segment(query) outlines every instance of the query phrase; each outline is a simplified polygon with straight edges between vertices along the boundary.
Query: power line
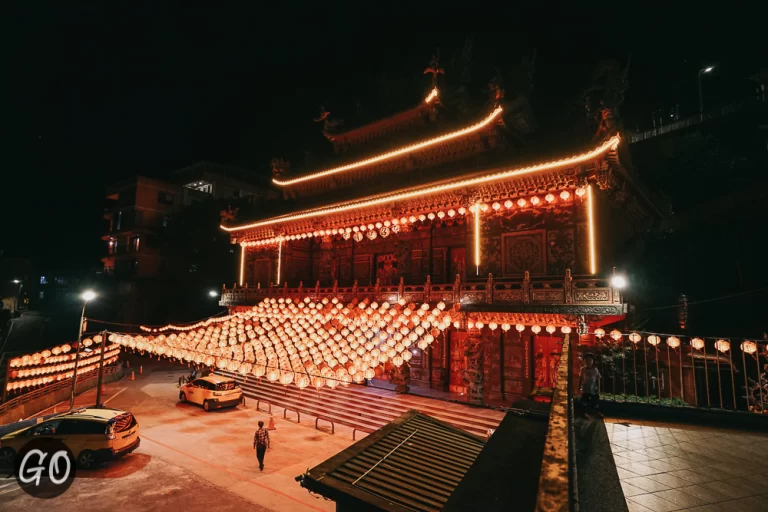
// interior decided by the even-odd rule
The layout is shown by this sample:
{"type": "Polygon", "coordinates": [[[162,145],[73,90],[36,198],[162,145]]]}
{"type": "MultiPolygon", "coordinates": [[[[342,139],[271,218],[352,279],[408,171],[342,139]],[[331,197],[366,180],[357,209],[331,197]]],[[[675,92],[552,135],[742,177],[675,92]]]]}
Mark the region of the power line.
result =
{"type": "MultiPolygon", "coordinates": [[[[723,296],[691,302],[688,302],[688,306],[711,302],[722,300],[745,295],[761,291],[768,290],[768,286],[760,288],[751,290],[723,296]]],[[[677,308],[680,307],[680,304],[671,305],[644,309],[637,311],[640,312],[677,308]]]]}

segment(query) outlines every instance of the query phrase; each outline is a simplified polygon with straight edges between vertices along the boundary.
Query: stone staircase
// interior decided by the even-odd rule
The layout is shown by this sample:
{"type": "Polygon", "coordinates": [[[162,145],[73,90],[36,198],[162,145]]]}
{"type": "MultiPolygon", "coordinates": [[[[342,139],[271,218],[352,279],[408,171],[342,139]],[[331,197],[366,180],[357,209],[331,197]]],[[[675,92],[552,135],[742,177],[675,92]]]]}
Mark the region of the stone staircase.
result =
{"type": "Polygon", "coordinates": [[[477,435],[485,437],[490,429],[495,429],[503,418],[504,413],[487,409],[476,408],[465,405],[410,395],[400,395],[390,391],[353,385],[345,388],[340,386],[335,389],[322,388],[318,391],[312,387],[300,390],[293,384],[287,386],[252,377],[245,380],[240,374],[217,370],[216,373],[234,378],[242,388],[246,397],[264,403],[326,420],[368,433],[375,431],[409,410],[414,409],[477,435]]]}

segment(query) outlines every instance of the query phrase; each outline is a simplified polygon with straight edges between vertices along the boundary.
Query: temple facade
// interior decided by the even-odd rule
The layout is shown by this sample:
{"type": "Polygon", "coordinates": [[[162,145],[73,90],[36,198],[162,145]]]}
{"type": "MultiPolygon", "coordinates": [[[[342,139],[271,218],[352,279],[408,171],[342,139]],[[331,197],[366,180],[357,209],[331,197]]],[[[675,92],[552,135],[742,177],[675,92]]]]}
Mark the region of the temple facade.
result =
{"type": "Polygon", "coordinates": [[[556,141],[537,153],[518,151],[516,142],[533,123],[517,97],[508,102],[500,92],[468,114],[447,106],[455,97],[444,99],[435,81],[415,107],[381,120],[341,130],[324,111],[325,135],[333,144],[336,160],[321,168],[291,171],[281,162],[273,162],[274,184],[301,209],[279,216],[220,226],[240,249],[239,282],[223,288],[221,303],[233,312],[247,310],[266,299],[301,301],[327,299],[353,305],[389,302],[439,304],[451,312],[451,327],[433,332],[434,341],[423,350],[411,345],[411,359],[396,366],[390,361],[376,367],[376,379],[390,381],[403,391],[415,385],[465,395],[472,402],[507,402],[552,389],[564,335],[585,333],[622,318],[627,311],[619,290],[611,286],[616,250],[653,223],[652,207],[635,186],[623,139],[618,131],[601,128],[600,135],[576,151],[559,150],[556,141]]]}

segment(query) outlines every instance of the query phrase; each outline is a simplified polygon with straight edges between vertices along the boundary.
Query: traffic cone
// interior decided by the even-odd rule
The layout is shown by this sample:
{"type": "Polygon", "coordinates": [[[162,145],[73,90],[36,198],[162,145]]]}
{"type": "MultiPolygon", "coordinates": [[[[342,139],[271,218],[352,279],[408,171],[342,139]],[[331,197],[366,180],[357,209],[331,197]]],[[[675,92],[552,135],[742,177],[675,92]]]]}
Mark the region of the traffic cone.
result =
{"type": "Polygon", "coordinates": [[[100,393],[103,395],[106,394],[106,389],[105,385],[102,384],[100,393]]]}
{"type": "Polygon", "coordinates": [[[140,372],[138,373],[143,374],[143,365],[140,366],[140,372]]]}
{"type": "Polygon", "coordinates": [[[274,422],[274,418],[270,415],[268,426],[268,430],[276,430],[275,424],[274,422]]]}
{"type": "Polygon", "coordinates": [[[131,379],[131,381],[135,381],[135,371],[132,370],[131,375],[130,381],[131,379]]]}

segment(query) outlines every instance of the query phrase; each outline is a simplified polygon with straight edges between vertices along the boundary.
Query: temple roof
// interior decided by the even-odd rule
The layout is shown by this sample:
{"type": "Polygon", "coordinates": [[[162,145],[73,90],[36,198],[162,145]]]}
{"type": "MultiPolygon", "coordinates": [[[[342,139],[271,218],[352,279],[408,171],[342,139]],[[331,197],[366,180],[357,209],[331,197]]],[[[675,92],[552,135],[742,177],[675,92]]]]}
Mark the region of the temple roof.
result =
{"type": "Polygon", "coordinates": [[[497,107],[483,118],[474,123],[443,133],[439,136],[431,137],[400,146],[337,166],[285,179],[273,178],[273,183],[279,187],[288,187],[337,175],[343,174],[385,162],[403,158],[421,151],[443,145],[477,132],[499,120],[502,112],[502,107],[497,107]]]}
{"type": "MultiPolygon", "coordinates": [[[[529,179],[533,180],[544,175],[548,176],[572,167],[586,164],[598,158],[614,155],[621,139],[617,135],[607,140],[600,145],[584,153],[556,160],[515,168],[506,168],[487,169],[417,186],[343,202],[338,202],[236,226],[219,226],[224,230],[233,234],[249,230],[255,238],[264,238],[277,235],[276,227],[297,221],[312,222],[320,218],[325,223],[343,221],[335,219],[340,214],[370,209],[383,208],[414,198],[427,200],[431,197],[441,194],[451,196],[442,202],[450,200],[455,202],[457,206],[465,206],[460,192],[479,187],[492,185],[500,182],[529,179]]],[[[554,180],[548,178],[546,183],[529,183],[530,187],[545,187],[554,180]]]]}
{"type": "Polygon", "coordinates": [[[377,431],[312,469],[301,477],[301,485],[309,490],[339,502],[365,504],[373,509],[392,511],[422,511],[441,510],[485,446],[483,439],[412,409],[377,431]]]}

